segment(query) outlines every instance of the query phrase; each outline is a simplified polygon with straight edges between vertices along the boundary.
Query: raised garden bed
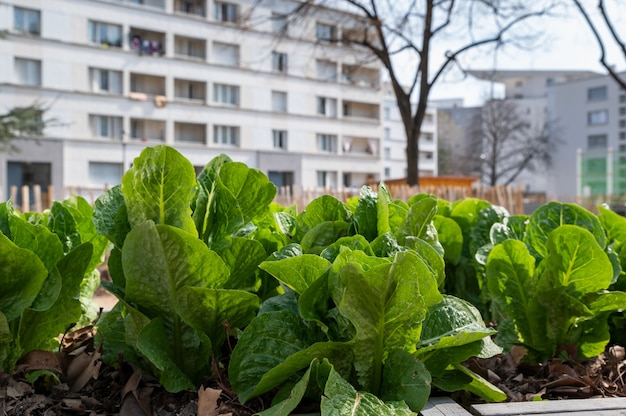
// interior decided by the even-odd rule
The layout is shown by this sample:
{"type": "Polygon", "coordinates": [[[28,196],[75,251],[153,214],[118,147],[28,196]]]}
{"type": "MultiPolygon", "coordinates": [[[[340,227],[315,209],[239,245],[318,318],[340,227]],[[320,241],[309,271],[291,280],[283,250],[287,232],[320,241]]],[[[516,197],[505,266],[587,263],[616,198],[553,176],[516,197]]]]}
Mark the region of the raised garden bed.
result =
{"type": "Polygon", "coordinates": [[[423,409],[432,392],[447,392],[467,407],[479,399],[488,402],[550,398],[624,395],[623,350],[605,348],[624,339],[626,295],[622,261],[626,262],[626,219],[603,207],[597,216],[573,204],[548,203],[529,216],[511,216],[502,208],[474,198],[450,203],[422,193],[405,201],[394,200],[382,183],[377,192],[364,186],[359,197],[344,202],[326,195],[299,209],[272,204],[276,189],[263,174],[223,155],[211,161],[197,178],[192,164],[167,145],[145,149],[122,179],[122,185],[112,188],[92,207],[79,197],[55,203],[47,213],[18,213],[9,202],[0,204],[0,280],[0,363],[7,374],[0,378],[0,394],[6,414],[66,414],[150,414],[186,413],[278,416],[292,413],[410,415],[423,409]],[[95,340],[91,328],[71,333],[96,318],[90,299],[98,284],[98,266],[107,250],[110,281],[101,282],[120,301],[96,321],[95,340]],[[56,355],[60,333],[64,333],[65,350],[56,355]]]}

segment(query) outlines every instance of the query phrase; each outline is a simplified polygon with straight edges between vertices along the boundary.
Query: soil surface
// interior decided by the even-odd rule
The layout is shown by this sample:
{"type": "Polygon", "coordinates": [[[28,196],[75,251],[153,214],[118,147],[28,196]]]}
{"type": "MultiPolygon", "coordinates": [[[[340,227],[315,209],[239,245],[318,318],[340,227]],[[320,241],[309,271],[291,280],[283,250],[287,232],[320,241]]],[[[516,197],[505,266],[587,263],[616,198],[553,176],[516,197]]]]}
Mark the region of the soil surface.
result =
{"type": "MultiPolygon", "coordinates": [[[[69,415],[106,416],[110,415],[131,416],[217,416],[222,415],[249,416],[269,406],[269,396],[254,399],[244,405],[239,403],[229,385],[225,371],[220,371],[217,377],[210,379],[197,391],[174,394],[166,392],[154,378],[129,364],[122,361],[115,367],[104,365],[101,360],[99,348],[93,343],[94,327],[88,327],[65,335],[59,352],[34,351],[22,359],[12,374],[0,373],[0,416],[62,416],[69,415]],[[34,374],[41,374],[35,381],[29,379],[34,374]]],[[[585,361],[554,359],[537,366],[529,366],[523,363],[523,349],[513,349],[510,353],[486,359],[471,359],[465,365],[503,390],[511,401],[527,401],[540,399],[556,399],[602,397],[626,397],[626,355],[623,347],[613,346],[597,358],[585,361]]],[[[115,304],[115,298],[100,288],[93,299],[106,311],[115,304]]],[[[453,398],[467,406],[479,402],[476,397],[466,393],[454,393],[453,398]]]]}

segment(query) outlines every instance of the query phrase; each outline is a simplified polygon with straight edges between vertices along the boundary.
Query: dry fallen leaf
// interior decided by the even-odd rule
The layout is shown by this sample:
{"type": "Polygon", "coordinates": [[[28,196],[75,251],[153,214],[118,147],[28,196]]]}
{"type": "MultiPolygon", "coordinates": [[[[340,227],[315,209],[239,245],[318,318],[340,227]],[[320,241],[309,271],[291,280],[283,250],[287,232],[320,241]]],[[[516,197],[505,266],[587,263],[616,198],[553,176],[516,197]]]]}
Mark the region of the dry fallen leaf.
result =
{"type": "Polygon", "coordinates": [[[218,404],[218,400],[221,396],[222,390],[207,388],[205,390],[204,386],[201,386],[198,391],[198,407],[197,416],[232,416],[232,412],[226,413],[220,413],[218,404]]]}

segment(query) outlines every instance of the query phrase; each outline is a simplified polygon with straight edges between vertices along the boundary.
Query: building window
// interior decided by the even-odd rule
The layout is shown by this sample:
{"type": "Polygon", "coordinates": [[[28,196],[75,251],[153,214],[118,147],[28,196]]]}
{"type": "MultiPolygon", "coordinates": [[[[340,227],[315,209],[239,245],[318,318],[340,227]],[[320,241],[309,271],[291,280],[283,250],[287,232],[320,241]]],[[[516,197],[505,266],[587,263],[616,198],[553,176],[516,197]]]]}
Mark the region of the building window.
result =
{"type": "Polygon", "coordinates": [[[588,136],[588,146],[587,144],[588,149],[606,148],[607,146],[607,135],[605,134],[599,134],[595,135],[592,135],[588,136]]]}
{"type": "Polygon", "coordinates": [[[41,61],[37,60],[21,58],[15,58],[14,64],[16,77],[16,82],[23,85],[40,86],[41,84],[41,61]]]}
{"type": "Polygon", "coordinates": [[[316,60],[316,74],[318,79],[329,81],[337,81],[337,63],[332,61],[320,60],[316,60]]]}
{"type": "Polygon", "coordinates": [[[122,138],[123,125],[122,124],[122,117],[107,116],[99,115],[90,115],[90,123],[92,136],[101,138],[114,139],[118,140],[122,138]]]}
{"type": "Polygon", "coordinates": [[[626,120],[624,119],[623,119],[619,121],[619,127],[622,128],[626,128],[626,120]]]}
{"type": "Polygon", "coordinates": [[[336,188],[337,182],[337,173],[328,171],[317,171],[317,186],[321,188],[336,188]]]}
{"type": "Polygon", "coordinates": [[[41,31],[40,22],[40,12],[37,10],[28,9],[19,7],[14,7],[14,29],[19,32],[26,33],[33,35],[40,35],[41,31]]]}
{"type": "Polygon", "coordinates": [[[213,42],[213,59],[214,63],[227,66],[239,66],[239,46],[234,44],[229,44],[218,42],[213,42]]]}
{"type": "Polygon", "coordinates": [[[391,148],[387,147],[385,147],[384,150],[384,156],[385,160],[391,160],[391,148]]]}
{"type": "Polygon", "coordinates": [[[619,133],[619,139],[622,140],[626,140],[626,132],[623,131],[619,133]]]}
{"type": "Polygon", "coordinates": [[[337,26],[323,23],[316,22],[316,39],[319,41],[337,41],[337,26]]]}
{"type": "Polygon", "coordinates": [[[122,75],[121,71],[105,70],[107,69],[89,68],[90,74],[91,90],[92,92],[116,94],[122,94],[122,75]]]}
{"type": "Polygon", "coordinates": [[[271,96],[272,107],[272,111],[284,113],[287,112],[287,93],[278,91],[272,91],[271,96]]]}
{"type": "Polygon", "coordinates": [[[319,152],[337,153],[337,136],[328,134],[317,134],[317,145],[319,152]]]}
{"type": "Polygon", "coordinates": [[[213,143],[220,145],[239,146],[239,127],[231,126],[225,126],[215,125],[213,131],[213,143]]]}
{"type": "Polygon", "coordinates": [[[606,110],[595,110],[597,111],[592,111],[588,112],[588,124],[591,125],[597,125],[606,124],[608,121],[608,111],[606,110]]]}
{"type": "Polygon", "coordinates": [[[390,108],[386,106],[384,108],[384,119],[386,120],[390,120],[390,108]]]}
{"type": "Polygon", "coordinates": [[[626,107],[620,107],[619,110],[619,115],[624,116],[622,115],[626,115],[626,107]]]}
{"type": "Polygon", "coordinates": [[[223,2],[216,1],[214,4],[214,16],[215,20],[223,22],[228,22],[233,23],[237,21],[238,11],[238,6],[235,4],[223,2]]]}
{"type": "Polygon", "coordinates": [[[204,101],[206,96],[206,84],[203,82],[188,80],[178,79],[174,79],[174,95],[176,99],[192,100],[197,101],[204,101]]]}
{"type": "Polygon", "coordinates": [[[603,100],[607,98],[607,87],[605,86],[602,86],[598,87],[593,87],[588,89],[587,92],[587,99],[590,101],[603,100]]]}
{"type": "Polygon", "coordinates": [[[622,103],[626,102],[626,94],[621,94],[619,97],[619,102],[622,103]]]}
{"type": "Polygon", "coordinates": [[[285,53],[275,52],[276,51],[272,52],[272,69],[274,72],[283,73],[287,73],[287,54],[285,53]]]}
{"type": "Polygon", "coordinates": [[[384,170],[384,175],[385,179],[389,179],[391,176],[391,169],[389,167],[385,167],[384,170]]]}
{"type": "Polygon", "coordinates": [[[239,106],[239,88],[238,86],[222,84],[214,84],[213,92],[213,101],[217,103],[230,105],[235,106],[239,106]]]}
{"type": "Polygon", "coordinates": [[[272,25],[272,30],[274,33],[285,34],[287,30],[288,24],[287,15],[278,13],[272,13],[271,17],[272,25]]]}
{"type": "Polygon", "coordinates": [[[175,142],[179,142],[199,144],[205,145],[206,141],[205,139],[206,135],[206,127],[204,124],[190,123],[184,123],[176,122],[174,125],[175,142]]]}
{"type": "Polygon", "coordinates": [[[391,140],[391,129],[389,128],[384,128],[384,136],[385,140],[391,140]]]}
{"type": "Polygon", "coordinates": [[[287,150],[287,131],[285,130],[272,130],[273,144],[273,148],[276,149],[287,150]]]}
{"type": "Polygon", "coordinates": [[[333,118],[337,117],[337,100],[333,98],[323,97],[317,97],[317,114],[333,118]]]}
{"type": "Polygon", "coordinates": [[[104,187],[111,187],[120,184],[123,172],[123,167],[121,163],[95,162],[89,162],[89,183],[92,185],[104,187]]]}
{"type": "Polygon", "coordinates": [[[92,43],[99,44],[107,46],[120,47],[122,46],[122,29],[120,25],[117,25],[93,21],[89,21],[89,41],[92,43]]]}
{"type": "MultiPolygon", "coordinates": [[[[277,188],[288,187],[292,187],[294,183],[294,171],[268,171],[268,178],[277,188]]],[[[282,191],[287,193],[292,194],[293,190],[291,189],[283,189],[282,191]]]]}

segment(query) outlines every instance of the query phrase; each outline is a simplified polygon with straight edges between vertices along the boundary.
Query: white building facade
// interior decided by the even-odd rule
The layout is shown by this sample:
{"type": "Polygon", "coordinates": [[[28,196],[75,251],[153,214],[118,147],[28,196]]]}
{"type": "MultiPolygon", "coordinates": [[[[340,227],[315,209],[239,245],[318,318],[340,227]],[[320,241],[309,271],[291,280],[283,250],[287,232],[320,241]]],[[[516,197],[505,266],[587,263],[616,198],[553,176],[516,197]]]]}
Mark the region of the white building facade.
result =
{"type": "Polygon", "coordinates": [[[579,200],[579,197],[621,195],[626,194],[626,93],[609,75],[596,75],[574,80],[554,86],[551,90],[548,99],[548,104],[560,121],[563,137],[566,143],[554,158],[554,165],[549,176],[549,192],[561,199],[579,200]]]}
{"type": "MultiPolygon", "coordinates": [[[[0,155],[0,187],[6,200],[10,186],[54,184],[54,199],[60,199],[63,187],[90,187],[96,189],[114,185],[144,147],[161,143],[175,146],[199,169],[220,153],[264,171],[277,186],[292,185],[302,188],[336,188],[360,186],[368,181],[404,174],[406,155],[397,149],[407,147],[402,134],[394,132],[395,144],[388,146],[385,141],[387,101],[382,83],[382,66],[363,50],[342,41],[342,22],[351,16],[335,10],[321,9],[293,26],[286,19],[297,3],[284,0],[264,2],[254,8],[251,0],[13,0],[0,1],[0,31],[7,33],[0,41],[0,113],[37,102],[46,107],[45,118],[55,119],[39,140],[19,139],[20,153],[0,155]],[[392,147],[393,165],[386,157],[386,147],[392,147]]],[[[436,173],[436,130],[432,122],[433,136],[431,173],[436,173]]],[[[389,112],[398,112],[393,104],[389,112]]]]}

